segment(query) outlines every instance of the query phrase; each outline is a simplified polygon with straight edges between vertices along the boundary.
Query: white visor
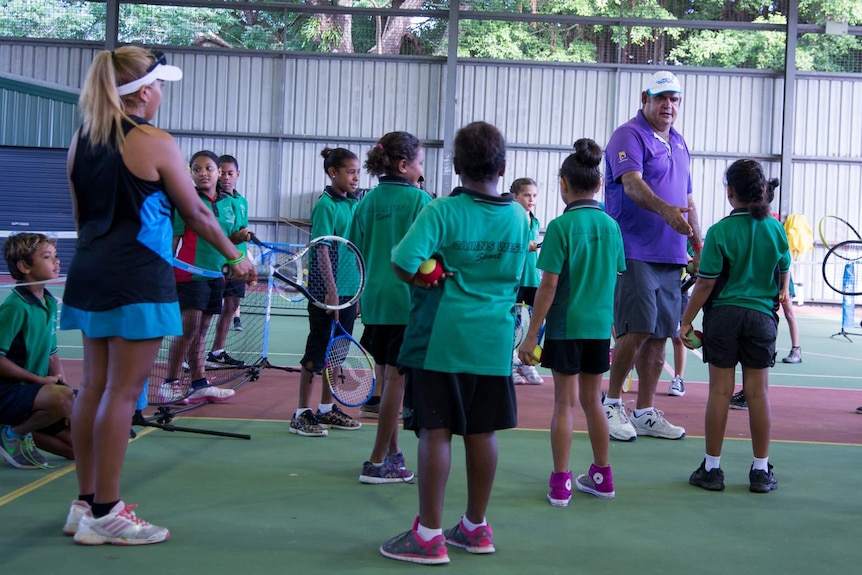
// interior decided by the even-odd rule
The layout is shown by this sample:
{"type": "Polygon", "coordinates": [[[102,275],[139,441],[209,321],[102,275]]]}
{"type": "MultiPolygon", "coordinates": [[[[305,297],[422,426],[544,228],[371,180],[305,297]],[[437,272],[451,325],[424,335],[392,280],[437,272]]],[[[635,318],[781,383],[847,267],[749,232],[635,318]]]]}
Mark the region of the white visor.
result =
{"type": "Polygon", "coordinates": [[[134,93],[144,86],[149,85],[158,80],[169,81],[177,81],[183,78],[182,70],[175,66],[161,64],[157,64],[155,68],[148,73],[143,77],[139,79],[117,87],[118,95],[123,96],[134,93]]]}

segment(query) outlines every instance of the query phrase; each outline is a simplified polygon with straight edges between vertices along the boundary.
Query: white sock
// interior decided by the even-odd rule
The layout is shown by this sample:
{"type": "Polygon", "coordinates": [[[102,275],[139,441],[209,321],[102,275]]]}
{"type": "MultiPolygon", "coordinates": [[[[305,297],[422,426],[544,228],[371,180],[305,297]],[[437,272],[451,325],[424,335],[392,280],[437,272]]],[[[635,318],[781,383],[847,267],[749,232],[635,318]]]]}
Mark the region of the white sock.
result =
{"type": "Polygon", "coordinates": [[[709,471],[716,468],[720,468],[720,456],[712,456],[706,453],[705,458],[705,470],[709,471]]]}
{"type": "Polygon", "coordinates": [[[640,417],[644,415],[645,413],[650,412],[654,410],[653,406],[641,409],[635,409],[634,408],[633,413],[635,417],[640,417]]]}
{"type": "Polygon", "coordinates": [[[603,402],[603,405],[619,405],[623,402],[621,402],[621,398],[612,398],[608,396],[606,396],[603,402]]]}
{"type": "Polygon", "coordinates": [[[430,541],[438,535],[442,535],[442,528],[432,529],[425,527],[420,523],[417,527],[417,534],[422,540],[427,542],[430,541]]]}
{"type": "Polygon", "coordinates": [[[321,414],[326,414],[332,411],[334,403],[326,404],[324,404],[320,403],[318,409],[321,414]]]}
{"type": "Polygon", "coordinates": [[[300,418],[298,417],[304,412],[310,410],[310,408],[306,407],[301,407],[296,410],[295,415],[296,418],[300,418]]]}
{"type": "Polygon", "coordinates": [[[216,356],[218,356],[225,351],[224,348],[223,348],[216,350],[212,350],[211,353],[216,356]]]}
{"type": "Polygon", "coordinates": [[[754,470],[760,470],[768,472],[768,456],[765,458],[760,458],[754,457],[752,466],[754,470]]]}
{"type": "Polygon", "coordinates": [[[475,524],[469,521],[465,514],[462,518],[463,525],[467,530],[472,532],[478,527],[487,525],[487,521],[486,518],[483,518],[482,522],[478,524],[475,524]]]}

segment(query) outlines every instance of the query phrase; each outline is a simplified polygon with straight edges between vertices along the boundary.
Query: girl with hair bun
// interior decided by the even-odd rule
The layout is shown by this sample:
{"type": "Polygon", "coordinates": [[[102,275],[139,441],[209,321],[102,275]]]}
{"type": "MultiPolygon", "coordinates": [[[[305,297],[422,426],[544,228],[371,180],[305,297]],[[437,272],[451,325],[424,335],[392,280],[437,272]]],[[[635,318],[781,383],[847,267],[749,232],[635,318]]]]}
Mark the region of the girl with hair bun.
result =
{"type": "Polygon", "coordinates": [[[617,274],[626,269],[621,231],[615,220],[608,216],[594,198],[602,186],[601,168],[602,150],[593,140],[585,138],[575,142],[575,152],[568,156],[560,169],[560,195],[566,206],[563,214],[549,223],[537,265],[544,273],[536,295],[530,329],[518,352],[523,363],[534,363],[540,358],[534,357],[539,327],[546,320],[545,345],[541,360],[543,366],[552,369],[555,389],[554,411],[551,422],[551,440],[553,468],[549,481],[548,499],[552,506],[564,507],[568,505],[574,485],[578,490],[605,499],[613,498],[615,494],[609,458],[609,431],[601,397],[602,374],[609,370],[609,354],[615,290],[617,274]],[[586,416],[593,457],[588,473],[580,475],[574,480],[569,464],[575,410],[578,399],[586,416]]]}
{"type": "Polygon", "coordinates": [[[704,243],[698,278],[681,322],[680,332],[687,346],[691,347],[692,322],[703,307],[703,361],[709,364],[709,395],[705,416],[705,459],[689,478],[689,484],[717,492],[724,489],[724,473],[720,466],[720,457],[734,384],[736,363],[742,363],[743,393],[747,401],[754,459],[749,472],[749,491],[765,494],[779,486],[768,460],[771,420],[768,396],[768,369],[774,365],[778,319],[776,312],[780,302],[788,298],[788,281],[791,258],[784,228],[777,219],[770,217],[770,200],[779,180],[766,178],[759,162],[748,159],[736,160],[728,169],[725,178],[727,198],[733,209],[730,214],[711,227],[704,243]]]}

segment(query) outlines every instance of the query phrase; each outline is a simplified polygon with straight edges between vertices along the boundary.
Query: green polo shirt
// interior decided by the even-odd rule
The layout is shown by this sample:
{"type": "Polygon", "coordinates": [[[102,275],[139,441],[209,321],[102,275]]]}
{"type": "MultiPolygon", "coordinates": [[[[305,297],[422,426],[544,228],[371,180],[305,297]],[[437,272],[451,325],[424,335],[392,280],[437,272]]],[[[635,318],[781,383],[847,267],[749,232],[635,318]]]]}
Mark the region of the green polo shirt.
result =
{"type": "MultiPolygon", "coordinates": [[[[347,239],[358,202],[353,195],[340,196],[328,185],[312,210],[311,217],[311,238],[315,239],[322,236],[333,235],[347,239]]],[[[309,274],[309,288],[315,296],[321,299],[325,297],[323,281],[315,266],[314,253],[309,256],[310,267],[309,274]]],[[[340,294],[355,294],[357,290],[354,270],[347,270],[339,273],[336,282],[340,294]]],[[[337,261],[342,259],[339,253],[337,261]]]]}
{"type": "Polygon", "coordinates": [[[393,249],[391,262],[410,273],[415,273],[423,261],[433,256],[441,262],[443,268],[453,274],[431,289],[411,286],[412,305],[399,358],[399,365],[442,372],[500,376],[511,375],[512,341],[514,330],[514,306],[530,238],[529,225],[521,206],[513,203],[511,196],[489,196],[462,187],[455,189],[450,196],[433,200],[421,212],[401,242],[393,249]]]}
{"type": "MultiPolygon", "coordinates": [[[[524,287],[538,287],[541,279],[537,266],[538,255],[538,251],[528,251],[522,276],[521,285],[524,287]]],[[[527,212],[527,216],[530,224],[530,240],[533,242],[539,242],[540,222],[532,213],[527,212]]]]}
{"type": "Polygon", "coordinates": [[[782,224],[770,216],[761,221],[753,218],[746,209],[737,209],[710,228],[705,239],[700,262],[699,277],[718,280],[710,297],[711,305],[716,307],[731,305],[755,310],[772,315],[777,308],[780,287],[775,272],[776,268],[780,273],[789,273],[791,258],[786,234],[782,224]]]}
{"type": "Polygon", "coordinates": [[[547,228],[537,266],[540,270],[559,275],[556,293],[546,320],[546,338],[557,340],[586,339],[610,339],[613,320],[614,293],[618,274],[626,269],[623,243],[619,225],[601,209],[598,202],[591,200],[579,200],[568,205],[563,214],[551,221],[547,228]]]}
{"type": "Polygon", "coordinates": [[[363,322],[370,325],[407,325],[410,309],[410,286],[396,277],[391,262],[392,249],[405,235],[420,212],[432,199],[428,194],[401,178],[381,177],[379,185],[372,190],[359,202],[352,224],[349,239],[358,247],[364,258],[366,266],[367,284],[361,299],[363,322]]]}
{"type": "MultiPolygon", "coordinates": [[[[206,270],[221,271],[226,259],[215,247],[201,238],[193,231],[187,227],[179,212],[175,210],[173,221],[173,236],[182,238],[177,258],[192,265],[206,270]]],[[[224,234],[228,237],[240,228],[238,216],[233,196],[220,192],[213,201],[205,195],[199,193],[199,198],[211,210],[224,234]]],[[[175,277],[178,282],[199,281],[208,281],[213,278],[195,275],[175,268],[175,277]]]]}
{"type": "MultiPolygon", "coordinates": [[[[248,211],[248,203],[247,199],[235,191],[230,196],[232,197],[234,204],[234,211],[236,215],[236,229],[248,228],[249,224],[248,211]]],[[[244,255],[247,251],[247,246],[245,241],[236,246],[244,255]]]]}
{"type": "Polygon", "coordinates": [[[45,300],[41,300],[25,287],[15,287],[0,306],[0,353],[20,367],[40,377],[48,375],[50,355],[57,353],[57,300],[46,288],[44,292],[45,300]]]}

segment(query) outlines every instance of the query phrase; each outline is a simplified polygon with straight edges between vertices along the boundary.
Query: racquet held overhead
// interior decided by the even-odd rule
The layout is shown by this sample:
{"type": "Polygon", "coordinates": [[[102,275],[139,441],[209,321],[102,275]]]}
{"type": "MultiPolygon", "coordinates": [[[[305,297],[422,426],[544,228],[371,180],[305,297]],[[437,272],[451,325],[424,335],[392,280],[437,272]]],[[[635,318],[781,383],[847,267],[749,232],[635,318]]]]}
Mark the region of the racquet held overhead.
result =
{"type": "Polygon", "coordinates": [[[376,384],[376,378],[373,359],[352,336],[348,334],[337,320],[333,320],[330,338],[327,348],[323,372],[325,380],[336,400],[346,406],[353,407],[365,404],[372,397],[376,384]]]}
{"type": "MultiPolygon", "coordinates": [[[[298,251],[292,253],[276,249],[270,249],[269,256],[264,262],[256,266],[257,278],[271,278],[275,289],[286,299],[295,299],[297,292],[306,298],[313,304],[326,310],[339,310],[348,308],[357,302],[365,286],[365,263],[359,251],[349,240],[336,236],[321,236],[313,240],[298,251]]],[[[256,236],[252,236],[252,242],[264,248],[273,248],[259,240],[256,236]]]]}
{"type": "Polygon", "coordinates": [[[862,240],[852,240],[839,243],[831,248],[824,259],[822,266],[822,272],[825,283],[834,291],[845,296],[857,296],[862,295],[862,240]]]}
{"type": "Polygon", "coordinates": [[[828,215],[821,218],[818,227],[819,236],[823,244],[830,249],[842,242],[853,240],[862,240],[862,237],[856,229],[847,221],[837,216],[828,215]]]}

